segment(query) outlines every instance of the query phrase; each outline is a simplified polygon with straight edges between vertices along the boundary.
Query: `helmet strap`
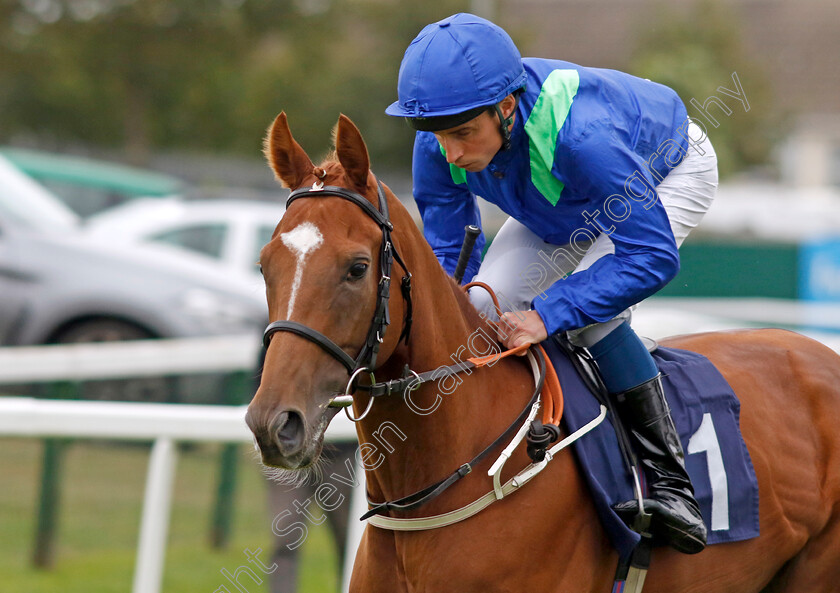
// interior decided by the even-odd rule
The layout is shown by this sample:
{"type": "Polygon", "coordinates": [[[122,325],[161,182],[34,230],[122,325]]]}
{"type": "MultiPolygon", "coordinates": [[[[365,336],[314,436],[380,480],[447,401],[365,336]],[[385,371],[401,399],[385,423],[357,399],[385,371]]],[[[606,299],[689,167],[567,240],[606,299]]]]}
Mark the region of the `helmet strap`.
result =
{"type": "Polygon", "coordinates": [[[505,118],[498,103],[493,106],[500,122],[500,133],[502,137],[502,150],[509,150],[511,147],[511,132],[509,127],[513,122],[513,113],[515,113],[518,102],[518,94],[515,94],[515,100],[514,109],[510,117],[505,118]]]}

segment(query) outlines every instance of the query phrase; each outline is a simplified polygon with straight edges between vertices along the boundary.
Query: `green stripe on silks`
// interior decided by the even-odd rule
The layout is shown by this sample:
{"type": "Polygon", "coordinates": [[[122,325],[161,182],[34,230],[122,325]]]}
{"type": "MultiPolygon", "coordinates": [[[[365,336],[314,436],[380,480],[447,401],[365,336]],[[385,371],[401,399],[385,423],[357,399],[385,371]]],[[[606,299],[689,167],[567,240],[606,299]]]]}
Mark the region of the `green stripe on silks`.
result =
{"type": "Polygon", "coordinates": [[[552,206],[556,206],[565,185],[552,174],[557,137],[567,117],[579,86],[579,73],[572,69],[560,69],[552,72],[544,82],[539,95],[524,127],[529,139],[529,152],[532,183],[552,206]]]}
{"type": "MultiPolygon", "coordinates": [[[[450,163],[449,165],[451,177],[455,184],[466,184],[466,171],[450,163]]],[[[445,158],[446,154],[444,147],[439,144],[441,153],[445,158]]]]}

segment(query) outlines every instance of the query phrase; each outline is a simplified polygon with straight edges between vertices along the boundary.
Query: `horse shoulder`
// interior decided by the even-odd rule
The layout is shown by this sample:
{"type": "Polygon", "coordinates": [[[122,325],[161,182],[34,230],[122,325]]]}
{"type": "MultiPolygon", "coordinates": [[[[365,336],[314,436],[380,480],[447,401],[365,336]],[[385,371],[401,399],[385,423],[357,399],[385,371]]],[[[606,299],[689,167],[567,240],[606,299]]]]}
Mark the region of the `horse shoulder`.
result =
{"type": "Polygon", "coordinates": [[[407,592],[402,566],[397,557],[394,532],[379,529],[372,526],[367,526],[364,532],[357,551],[349,589],[350,593],[403,593],[407,592]]]}

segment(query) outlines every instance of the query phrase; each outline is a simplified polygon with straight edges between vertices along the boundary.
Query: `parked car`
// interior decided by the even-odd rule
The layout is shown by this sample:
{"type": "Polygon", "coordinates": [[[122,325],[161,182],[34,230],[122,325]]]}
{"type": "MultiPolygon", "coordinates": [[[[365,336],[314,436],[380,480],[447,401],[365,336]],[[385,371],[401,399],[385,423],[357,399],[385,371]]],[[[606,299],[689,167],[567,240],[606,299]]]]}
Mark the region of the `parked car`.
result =
{"type": "Polygon", "coordinates": [[[260,249],[270,240],[274,230],[285,210],[284,201],[279,197],[275,203],[251,200],[228,200],[222,199],[206,200],[192,199],[188,201],[174,199],[164,200],[143,199],[134,201],[98,214],[88,219],[85,225],[86,232],[93,238],[112,244],[122,243],[126,244],[155,243],[175,246],[206,258],[233,272],[256,276],[260,249]]]}
{"type": "Polygon", "coordinates": [[[44,188],[0,156],[0,345],[30,345],[70,342],[251,333],[256,338],[268,321],[263,285],[251,275],[234,273],[199,257],[167,245],[143,245],[109,244],[91,239],[81,231],[79,218],[44,188]]]}
{"type": "Polygon", "coordinates": [[[9,147],[1,147],[0,156],[48,189],[78,215],[87,217],[106,209],[143,197],[160,197],[176,195],[184,191],[185,183],[180,179],[164,174],[101,160],[71,156],[57,153],[9,147]]]}

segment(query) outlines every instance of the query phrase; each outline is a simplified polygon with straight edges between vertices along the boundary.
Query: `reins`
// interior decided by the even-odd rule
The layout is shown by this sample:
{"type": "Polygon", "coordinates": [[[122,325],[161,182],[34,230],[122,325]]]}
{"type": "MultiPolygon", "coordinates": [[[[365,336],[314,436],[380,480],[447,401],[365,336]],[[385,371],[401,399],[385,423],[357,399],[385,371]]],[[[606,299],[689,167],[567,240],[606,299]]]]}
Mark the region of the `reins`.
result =
{"type": "MultiPolygon", "coordinates": [[[[419,374],[408,369],[403,378],[370,386],[371,394],[384,395],[418,388],[422,383],[432,380],[438,380],[463,372],[491,365],[508,356],[526,353],[531,361],[535,379],[535,389],[526,406],[504,432],[471,460],[463,464],[445,478],[418,491],[394,501],[376,503],[369,500],[370,509],[360,519],[364,520],[388,511],[409,511],[428,503],[465,476],[505,440],[528,418],[516,443],[527,437],[527,453],[534,462],[541,462],[545,459],[548,446],[559,438],[561,421],[564,404],[562,388],[555,370],[548,361],[544,350],[540,344],[524,344],[516,348],[482,357],[469,358],[461,363],[419,374]],[[540,402],[543,410],[542,421],[535,420],[534,416],[540,402]]],[[[473,282],[461,287],[465,291],[473,287],[480,287],[488,292],[497,312],[502,313],[497,298],[491,287],[481,282],[473,282]]],[[[506,460],[511,453],[502,453],[506,460]]],[[[363,385],[358,389],[367,389],[363,385]]]]}
{"type": "MultiPolygon", "coordinates": [[[[558,426],[562,418],[564,402],[562,388],[553,365],[549,364],[545,368],[546,376],[544,382],[548,397],[543,397],[543,424],[558,426]]],[[[474,281],[462,286],[465,292],[474,287],[480,288],[486,291],[494,305],[497,316],[501,319],[502,313],[500,304],[494,290],[484,282],[474,281]]],[[[492,355],[483,358],[490,361],[512,354],[521,354],[528,346],[524,345],[496,356],[492,355]]],[[[540,351],[543,359],[547,359],[545,352],[539,344],[535,345],[540,351]]],[[[498,331],[498,324],[487,322],[498,331]]],[[[477,359],[467,359],[473,361],[477,359]]]]}
{"type": "MultiPolygon", "coordinates": [[[[483,460],[488,454],[505,440],[526,418],[542,392],[546,375],[546,361],[544,351],[539,347],[536,351],[539,370],[535,375],[536,385],[533,394],[525,408],[503,433],[472,459],[460,466],[447,477],[419,491],[394,501],[379,503],[369,503],[373,505],[360,519],[364,520],[374,515],[389,511],[407,511],[415,509],[432,500],[459,480],[472,472],[473,467],[483,460]]],[[[467,359],[471,364],[471,368],[479,368],[506,356],[523,352],[529,349],[529,345],[524,345],[497,355],[493,355],[479,359],[467,359]]],[[[435,378],[441,378],[439,372],[435,378]]],[[[464,370],[465,366],[459,369],[464,370]]]]}

